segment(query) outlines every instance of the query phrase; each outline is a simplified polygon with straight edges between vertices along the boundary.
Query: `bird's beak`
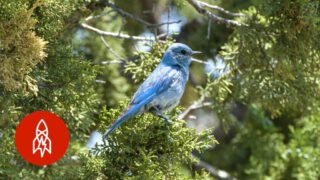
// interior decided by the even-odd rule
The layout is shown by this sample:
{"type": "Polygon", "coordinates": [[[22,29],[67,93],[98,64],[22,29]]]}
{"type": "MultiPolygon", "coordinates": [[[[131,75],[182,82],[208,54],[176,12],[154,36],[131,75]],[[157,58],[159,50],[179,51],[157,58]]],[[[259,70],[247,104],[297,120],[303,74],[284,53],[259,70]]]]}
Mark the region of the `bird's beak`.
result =
{"type": "Polygon", "coordinates": [[[203,53],[200,51],[192,51],[191,55],[199,54],[203,53]]]}

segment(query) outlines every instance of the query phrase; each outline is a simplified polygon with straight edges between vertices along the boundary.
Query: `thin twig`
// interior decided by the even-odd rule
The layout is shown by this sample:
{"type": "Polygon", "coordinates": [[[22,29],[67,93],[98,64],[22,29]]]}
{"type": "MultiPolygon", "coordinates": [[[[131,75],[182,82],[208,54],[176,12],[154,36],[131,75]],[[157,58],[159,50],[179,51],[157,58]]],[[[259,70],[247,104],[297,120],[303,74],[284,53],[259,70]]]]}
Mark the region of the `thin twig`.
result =
{"type": "Polygon", "coordinates": [[[201,108],[209,106],[213,105],[212,104],[211,102],[205,102],[205,98],[206,97],[202,96],[199,98],[200,99],[194,102],[184,111],[177,117],[178,120],[182,120],[182,119],[186,118],[186,117],[189,113],[190,111],[201,108]]]}
{"type": "Polygon", "coordinates": [[[94,15],[89,16],[86,18],[85,19],[86,22],[92,20],[93,19],[97,19],[101,17],[105,16],[112,12],[112,10],[108,11],[108,12],[93,16],[94,15]]]}
{"type": "MultiPolygon", "coordinates": [[[[167,21],[168,23],[170,19],[171,7],[171,0],[169,0],[168,3],[168,12],[167,17],[167,21]]],[[[169,28],[170,24],[167,24],[167,34],[169,34],[169,28]]]]}
{"type": "Polygon", "coordinates": [[[210,175],[218,179],[223,180],[238,180],[236,179],[238,178],[234,177],[227,172],[225,171],[212,166],[212,165],[206,162],[201,160],[195,153],[192,153],[192,157],[196,159],[199,162],[196,165],[197,169],[205,169],[208,173],[209,171],[210,175]]]}
{"type": "Polygon", "coordinates": [[[219,23],[224,23],[228,25],[239,26],[240,26],[244,25],[236,21],[224,18],[212,13],[206,9],[204,7],[198,0],[188,0],[189,4],[190,4],[200,13],[205,15],[213,21],[219,23]]]}
{"type": "Polygon", "coordinates": [[[245,16],[244,14],[240,13],[234,13],[224,9],[221,7],[214,5],[208,4],[208,3],[197,0],[198,3],[211,9],[219,11],[227,15],[234,16],[239,16],[237,17],[244,16],[245,16]]]}
{"type": "Polygon", "coordinates": [[[218,169],[207,163],[201,160],[200,159],[197,166],[201,168],[203,168],[208,172],[214,177],[218,179],[225,180],[236,180],[238,179],[232,176],[227,172],[223,170],[218,169]]]}
{"type": "Polygon", "coordinates": [[[123,16],[121,19],[121,26],[118,32],[118,34],[122,34],[120,33],[122,32],[124,28],[126,23],[126,20],[123,16]]]}
{"type": "Polygon", "coordinates": [[[100,62],[101,65],[105,65],[114,64],[120,64],[124,63],[124,61],[116,60],[113,60],[109,61],[104,61],[100,62]]]}
{"type": "Polygon", "coordinates": [[[173,24],[180,23],[181,21],[181,20],[169,22],[166,22],[157,24],[153,24],[148,22],[144,20],[139,17],[127,12],[122,9],[118,7],[114,4],[110,2],[107,2],[106,5],[111,8],[119,14],[124,17],[127,17],[132,19],[150,28],[155,28],[165,25],[169,24],[173,24]]]}
{"type": "Polygon", "coordinates": [[[106,41],[102,35],[101,34],[100,39],[101,39],[103,43],[110,52],[117,58],[121,60],[125,59],[119,55],[120,54],[116,53],[106,41]]]}
{"type": "Polygon", "coordinates": [[[196,59],[197,58],[192,58],[192,61],[195,62],[203,64],[209,64],[209,63],[202,60],[196,59]]]}
{"type": "Polygon", "coordinates": [[[209,19],[207,33],[207,38],[209,41],[211,33],[212,20],[210,19],[209,19]]]}
{"type": "MultiPolygon", "coordinates": [[[[84,23],[80,23],[80,26],[85,29],[89,30],[96,33],[101,36],[107,36],[122,39],[126,39],[140,41],[156,41],[156,39],[152,37],[133,36],[131,36],[127,34],[120,34],[112,32],[103,31],[101,30],[84,23]]],[[[162,34],[161,37],[163,36],[162,34]]],[[[161,41],[160,39],[159,41],[161,41]]]]}
{"type": "Polygon", "coordinates": [[[106,84],[106,82],[107,81],[101,80],[96,79],[95,82],[99,84],[106,84]]]}

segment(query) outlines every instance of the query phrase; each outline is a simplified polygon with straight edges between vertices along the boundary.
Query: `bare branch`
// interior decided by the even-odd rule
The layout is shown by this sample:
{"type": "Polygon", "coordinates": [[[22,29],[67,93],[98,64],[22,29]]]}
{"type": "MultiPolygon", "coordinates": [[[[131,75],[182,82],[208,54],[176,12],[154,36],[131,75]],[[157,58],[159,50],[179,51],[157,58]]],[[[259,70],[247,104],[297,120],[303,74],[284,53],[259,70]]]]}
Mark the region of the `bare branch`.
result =
{"type": "Polygon", "coordinates": [[[209,106],[213,105],[212,104],[211,102],[205,102],[205,98],[206,97],[202,96],[199,98],[200,99],[194,102],[184,111],[177,117],[178,120],[182,120],[182,119],[186,118],[186,117],[189,113],[190,111],[201,108],[209,106]]]}
{"type": "Polygon", "coordinates": [[[203,161],[199,160],[198,164],[197,166],[201,168],[203,168],[213,176],[213,177],[224,180],[236,180],[238,179],[232,176],[227,172],[223,170],[218,169],[207,163],[203,161]]]}
{"type": "Polygon", "coordinates": [[[106,82],[107,81],[101,80],[96,79],[95,82],[99,84],[106,84],[106,82]]]}
{"type": "Polygon", "coordinates": [[[153,28],[165,25],[176,24],[183,22],[180,20],[176,20],[178,21],[162,22],[164,23],[154,24],[150,24],[152,25],[147,27],[152,27],[153,28]]]}
{"type": "Polygon", "coordinates": [[[123,61],[116,60],[113,60],[109,61],[104,61],[100,62],[101,65],[105,65],[114,64],[121,64],[125,62],[123,61]]]}
{"type": "Polygon", "coordinates": [[[121,26],[118,32],[120,34],[123,30],[125,26],[125,25],[127,22],[125,18],[123,16],[121,19],[121,26]]]}
{"type": "Polygon", "coordinates": [[[192,58],[192,61],[195,62],[203,64],[208,64],[208,62],[205,62],[205,61],[194,58],[192,58]]]}
{"type": "MultiPolygon", "coordinates": [[[[140,41],[156,41],[156,38],[152,37],[147,37],[135,36],[131,36],[127,34],[118,33],[103,31],[101,30],[84,23],[80,23],[80,26],[85,29],[92,31],[101,36],[107,36],[122,39],[126,39],[140,41]]],[[[160,35],[161,37],[164,35],[160,35]]],[[[160,37],[158,36],[157,36],[158,38],[160,37]]]]}
{"type": "Polygon", "coordinates": [[[205,10],[203,3],[197,0],[188,0],[189,4],[190,4],[200,13],[205,15],[213,21],[219,23],[224,23],[228,25],[239,26],[243,26],[239,22],[232,20],[224,18],[212,13],[206,9],[205,10]]]}
{"type": "Polygon", "coordinates": [[[209,19],[207,33],[207,38],[209,41],[211,33],[212,20],[210,19],[209,19]]]}
{"type": "Polygon", "coordinates": [[[132,19],[148,27],[152,28],[156,28],[164,25],[180,23],[181,21],[181,20],[169,22],[166,22],[157,24],[153,24],[148,22],[144,20],[139,17],[127,12],[122,9],[118,7],[114,4],[110,2],[107,2],[106,5],[111,8],[119,14],[124,17],[127,17],[132,19]]]}
{"type": "Polygon", "coordinates": [[[93,16],[93,15],[88,16],[85,20],[85,21],[89,21],[94,19],[98,19],[99,18],[107,15],[113,11],[111,10],[109,11],[108,12],[93,16]]]}
{"type": "Polygon", "coordinates": [[[198,2],[198,3],[211,9],[219,11],[227,15],[234,16],[240,16],[238,17],[242,16],[246,16],[244,14],[240,13],[234,13],[224,9],[221,7],[214,5],[208,4],[208,3],[197,0],[198,2]]]}
{"type": "Polygon", "coordinates": [[[102,35],[101,34],[100,39],[101,39],[103,43],[110,52],[117,58],[121,60],[123,59],[125,58],[123,58],[111,48],[111,47],[106,41],[102,35]]]}
{"type": "Polygon", "coordinates": [[[223,170],[219,169],[218,169],[210,164],[201,160],[195,153],[192,153],[192,157],[196,159],[199,162],[196,164],[196,168],[200,170],[203,169],[204,169],[212,176],[218,179],[223,180],[236,180],[238,179],[234,177],[227,172],[223,170]]]}
{"type": "MultiPolygon", "coordinates": [[[[172,0],[168,0],[168,5],[167,5],[168,7],[167,20],[168,23],[170,19],[171,7],[172,0]]],[[[167,32],[169,35],[169,28],[170,24],[167,24],[167,32]]]]}

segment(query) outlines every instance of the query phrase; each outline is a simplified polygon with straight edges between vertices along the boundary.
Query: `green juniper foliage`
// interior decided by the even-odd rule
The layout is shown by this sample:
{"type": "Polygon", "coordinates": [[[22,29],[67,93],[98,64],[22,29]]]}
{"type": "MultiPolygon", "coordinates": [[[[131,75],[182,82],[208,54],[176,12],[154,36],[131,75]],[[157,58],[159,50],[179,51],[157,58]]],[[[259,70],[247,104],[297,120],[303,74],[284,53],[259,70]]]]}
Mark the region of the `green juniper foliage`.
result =
{"type": "Polygon", "coordinates": [[[44,51],[46,42],[41,38],[35,34],[34,29],[36,19],[31,16],[34,10],[40,3],[35,3],[29,10],[24,4],[8,2],[2,2],[3,4],[0,9],[1,11],[0,37],[1,41],[0,47],[2,52],[0,56],[1,61],[0,72],[0,82],[4,89],[9,90],[24,89],[32,91],[33,93],[37,93],[37,88],[33,79],[28,75],[33,67],[42,61],[46,55],[44,51]],[[11,10],[16,12],[10,14],[11,10]]]}
{"type": "MultiPolygon", "coordinates": [[[[195,150],[200,152],[212,146],[216,141],[211,134],[211,130],[205,131],[197,135],[194,129],[186,128],[183,120],[175,120],[179,113],[176,111],[170,114],[170,118],[174,121],[172,125],[168,125],[164,120],[151,114],[140,115],[130,120],[124,124],[111,135],[104,144],[93,149],[91,155],[85,157],[86,163],[81,170],[85,171],[82,178],[86,179],[90,177],[100,178],[107,177],[122,178],[145,179],[152,176],[155,179],[183,177],[184,176],[180,171],[181,165],[185,164],[190,167],[197,161],[190,154],[195,150]],[[98,167],[90,167],[93,160],[98,167]]],[[[103,133],[106,129],[106,125],[112,124],[115,119],[120,116],[127,103],[121,103],[119,107],[115,109],[103,109],[100,115],[101,124],[100,131],[103,133]]]]}
{"type": "MultiPolygon", "coordinates": [[[[1,129],[0,153],[0,178],[28,179],[47,178],[51,179],[68,178],[90,178],[122,177],[124,173],[127,178],[152,177],[162,179],[162,177],[176,177],[185,173],[180,172],[180,168],[185,165],[191,166],[194,159],[190,156],[193,150],[202,151],[215,142],[209,130],[198,136],[193,129],[186,128],[182,120],[169,127],[165,125],[163,121],[151,115],[141,116],[142,121],[130,121],[126,132],[109,142],[119,144],[110,151],[114,153],[101,152],[101,156],[92,156],[84,146],[89,134],[95,127],[95,123],[99,121],[104,129],[118,116],[123,108],[123,104],[117,109],[103,110],[97,118],[99,109],[98,102],[99,97],[94,81],[97,76],[108,74],[111,82],[114,86],[108,86],[107,92],[114,91],[123,88],[123,80],[117,68],[112,67],[99,68],[84,59],[87,53],[75,53],[71,37],[64,34],[67,27],[66,22],[71,15],[86,4],[47,0],[49,1],[15,1],[1,2],[0,6],[3,14],[1,21],[1,72],[0,99],[1,103],[0,122],[1,129]],[[70,146],[66,154],[59,162],[47,167],[36,167],[24,161],[17,152],[14,145],[13,139],[16,126],[24,115],[37,110],[48,110],[54,112],[66,122],[71,138],[70,146]],[[124,137],[135,127],[142,127],[137,129],[135,143],[128,144],[131,140],[124,137]],[[155,134],[151,137],[146,128],[154,129],[155,134]],[[7,33],[11,33],[18,41],[13,40],[7,33]],[[27,71],[12,70],[11,67],[22,69],[27,71]],[[10,80],[9,72],[16,72],[10,80]],[[127,159],[127,167],[122,167],[127,159]],[[110,76],[110,72],[114,72],[114,76],[110,76]],[[8,58],[18,58],[12,61],[8,58]],[[17,63],[14,66],[7,63],[17,63]],[[24,36],[13,34],[22,33],[24,36]],[[13,31],[12,28],[21,28],[13,31]],[[32,38],[36,40],[25,41],[32,38]],[[31,31],[26,34],[25,30],[31,31]],[[17,43],[26,43],[21,45],[17,43]]],[[[140,53],[138,58],[147,62],[152,62],[151,59],[160,59],[164,51],[160,47],[165,48],[173,41],[168,41],[164,45],[155,44],[153,52],[149,55],[140,53]]],[[[209,177],[206,173],[201,172],[197,177],[209,177]]],[[[145,66],[151,71],[153,67],[151,63],[145,66]]],[[[140,78],[145,78],[148,74],[147,70],[140,78]]],[[[176,111],[171,118],[175,119],[178,113],[176,111]]],[[[133,70],[129,73],[139,74],[133,70]]],[[[100,51],[105,48],[104,46],[100,46],[100,51]]]]}
{"type": "MultiPolygon", "coordinates": [[[[74,36],[72,44],[76,53],[78,53],[86,59],[90,60],[92,63],[96,65],[97,70],[97,79],[103,81],[103,84],[98,84],[96,89],[99,96],[100,104],[110,106],[108,107],[113,107],[117,106],[118,101],[120,101],[124,98],[130,95],[129,92],[131,90],[131,86],[128,82],[126,76],[125,78],[121,69],[124,64],[113,64],[101,65],[101,63],[111,59],[117,61],[125,60],[127,56],[130,58],[131,54],[126,55],[122,53],[130,52],[130,49],[124,49],[123,46],[132,44],[128,42],[121,39],[117,39],[106,37],[105,38],[106,41],[112,49],[112,51],[117,52],[117,54],[109,52],[108,49],[101,40],[101,38],[90,32],[78,29],[74,36]]],[[[117,13],[109,12],[110,8],[106,8],[102,13],[104,14],[108,14],[108,16],[103,16],[96,19],[89,21],[92,26],[98,27],[107,31],[113,31],[117,29],[121,28],[121,18],[115,18],[117,13]]]]}
{"type": "MultiPolygon", "coordinates": [[[[176,121],[177,117],[182,109],[178,108],[168,116],[174,121],[172,125],[168,125],[164,120],[151,114],[144,114],[131,119],[123,125],[111,135],[103,145],[96,146],[89,155],[82,156],[84,163],[83,168],[80,169],[81,178],[85,179],[90,178],[103,178],[110,177],[117,178],[144,179],[152,177],[155,179],[161,179],[165,177],[170,179],[179,177],[188,179],[190,177],[181,172],[181,166],[186,164],[189,168],[198,161],[190,155],[193,151],[202,152],[206,149],[217,143],[212,135],[212,131],[208,129],[200,134],[196,134],[195,129],[186,128],[183,120],[176,121]]],[[[151,53],[145,52],[138,52],[136,61],[130,62],[126,65],[125,72],[133,74],[132,79],[136,82],[142,82],[151,72],[160,61],[165,49],[172,43],[172,39],[163,43],[157,43],[153,45],[151,53]]],[[[100,128],[100,132],[104,133],[107,127],[113,123],[122,113],[125,109],[128,101],[120,103],[118,107],[110,109],[103,108],[99,116],[100,128]]],[[[202,172],[196,176],[199,178],[209,178],[208,174],[202,172]]]]}
{"type": "MultiPolygon", "coordinates": [[[[316,135],[319,130],[319,114],[320,70],[319,66],[320,48],[318,39],[320,38],[319,24],[320,12],[320,2],[309,0],[281,1],[268,0],[243,12],[247,15],[238,19],[243,23],[248,25],[235,29],[229,40],[222,48],[221,55],[231,70],[227,77],[228,86],[231,91],[226,98],[228,103],[237,102],[248,106],[246,116],[241,119],[245,122],[237,122],[233,128],[236,133],[231,141],[223,143],[214,151],[208,151],[205,156],[215,165],[227,170],[237,177],[248,179],[319,179],[319,159],[317,154],[319,139],[316,135]],[[212,157],[211,152],[217,155],[212,157]]],[[[220,80],[214,80],[214,82],[222,82],[220,80]]]]}
{"type": "Polygon", "coordinates": [[[237,69],[239,77],[235,78],[233,84],[237,94],[238,100],[247,103],[258,103],[262,105],[262,108],[271,113],[273,117],[279,116],[284,113],[289,113],[293,115],[298,115],[310,110],[319,100],[320,96],[313,96],[320,91],[319,81],[317,79],[320,73],[319,67],[320,47],[318,40],[320,38],[319,23],[319,1],[284,1],[268,0],[260,6],[251,8],[244,12],[247,16],[242,18],[242,22],[248,25],[237,29],[231,36],[230,40],[223,48],[221,54],[232,69],[237,69]]]}
{"type": "MultiPolygon", "coordinates": [[[[188,1],[182,0],[132,1],[116,0],[110,1],[82,0],[0,0],[0,179],[182,179],[209,179],[213,177],[203,170],[195,171],[198,162],[191,154],[197,152],[203,160],[217,169],[221,169],[238,179],[297,179],[316,180],[320,178],[320,146],[320,63],[320,2],[316,0],[280,0],[216,1],[202,0],[204,2],[219,6],[234,12],[242,12],[245,16],[234,18],[227,14],[203,7],[222,17],[233,19],[244,25],[239,27],[228,27],[224,24],[218,24],[196,10],[188,1]],[[125,109],[134,92],[160,61],[166,48],[176,40],[189,45],[193,49],[202,51],[204,55],[196,57],[204,60],[213,59],[218,53],[222,58],[228,71],[215,78],[203,72],[202,64],[192,64],[189,82],[180,105],[187,107],[199,98],[211,103],[202,114],[196,114],[200,123],[208,110],[216,113],[221,123],[213,133],[218,133],[219,145],[213,137],[211,128],[198,134],[193,129],[186,127],[185,121],[175,119],[185,108],[179,107],[167,114],[174,123],[169,127],[163,120],[148,113],[134,117],[117,129],[104,144],[89,151],[85,146],[91,131],[98,130],[102,133],[118,118],[125,109]],[[13,140],[15,129],[22,117],[35,110],[46,110],[54,112],[66,122],[70,135],[70,144],[66,154],[60,161],[52,165],[42,167],[34,166],[23,160],[16,150],[13,140]],[[168,3],[172,5],[170,11],[175,19],[174,10],[182,20],[180,32],[167,39],[151,43],[151,52],[141,52],[137,50],[138,43],[132,40],[109,37],[103,37],[106,43],[94,32],[81,28],[78,24],[82,22],[105,31],[141,36],[146,32],[154,33],[155,29],[146,26],[129,17],[125,17],[106,6],[105,2],[115,3],[119,8],[151,23],[158,23],[159,17],[163,20],[168,17],[168,3]],[[225,129],[226,135],[219,129],[225,129]],[[91,15],[91,20],[84,20],[91,15]]],[[[157,28],[158,34],[166,31],[167,25],[157,28]]]]}
{"type": "Polygon", "coordinates": [[[20,178],[27,179],[32,179],[44,177],[62,177],[69,171],[64,169],[75,162],[71,161],[71,157],[79,153],[83,147],[78,145],[85,143],[92,128],[95,122],[94,114],[97,107],[97,97],[94,87],[94,80],[96,76],[96,69],[82,58],[73,54],[73,50],[70,44],[70,39],[59,39],[63,33],[65,25],[64,21],[78,4],[76,3],[67,3],[63,1],[47,1],[1,1],[0,5],[1,13],[0,29],[1,45],[1,54],[0,65],[1,69],[0,92],[0,153],[0,177],[5,179],[10,178],[16,179],[20,178]],[[15,129],[21,118],[31,112],[37,110],[48,110],[54,112],[64,120],[68,127],[71,138],[71,142],[66,156],[57,164],[47,167],[36,167],[23,160],[17,152],[13,141],[14,137],[15,129]],[[9,77],[7,73],[14,73],[9,77]],[[11,35],[14,39],[10,39],[11,35]],[[14,70],[11,68],[19,68],[14,70]]]}

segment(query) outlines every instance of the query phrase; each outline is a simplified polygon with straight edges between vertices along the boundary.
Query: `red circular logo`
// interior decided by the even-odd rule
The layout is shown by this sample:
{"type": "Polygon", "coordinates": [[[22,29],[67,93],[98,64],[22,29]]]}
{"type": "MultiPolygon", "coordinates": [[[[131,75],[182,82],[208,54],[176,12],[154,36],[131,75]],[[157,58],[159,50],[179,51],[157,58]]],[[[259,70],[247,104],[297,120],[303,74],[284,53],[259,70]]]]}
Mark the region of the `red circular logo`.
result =
{"type": "Polygon", "coordinates": [[[65,153],[68,147],[69,141],[69,136],[67,127],[63,120],[56,115],[50,112],[46,111],[36,111],[24,117],[19,124],[16,129],[15,136],[15,144],[18,151],[23,158],[27,161],[35,165],[39,165],[39,166],[52,164],[60,159],[65,153]]]}

